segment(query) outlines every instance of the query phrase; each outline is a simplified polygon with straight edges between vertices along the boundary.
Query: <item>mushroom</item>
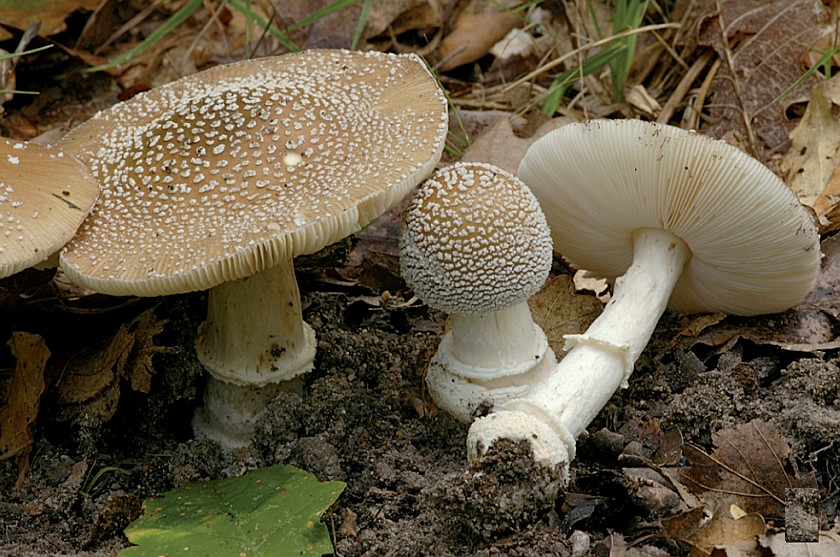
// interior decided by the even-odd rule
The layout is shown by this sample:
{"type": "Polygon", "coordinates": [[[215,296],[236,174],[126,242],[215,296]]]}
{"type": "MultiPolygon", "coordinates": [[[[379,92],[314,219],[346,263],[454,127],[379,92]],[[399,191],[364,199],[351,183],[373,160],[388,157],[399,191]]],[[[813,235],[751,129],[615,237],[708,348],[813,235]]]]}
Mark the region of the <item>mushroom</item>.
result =
{"type": "Polygon", "coordinates": [[[57,149],[33,143],[0,138],[0,277],[6,277],[45,261],[70,240],[96,200],[99,190],[97,183],[81,163],[57,149]]]}
{"type": "Polygon", "coordinates": [[[431,74],[418,56],[329,50],[310,51],[219,66],[165,85],[102,112],[64,136],[59,145],[87,163],[103,188],[102,198],[62,256],[62,266],[70,280],[104,294],[152,296],[210,289],[208,315],[197,336],[197,355],[210,374],[204,404],[193,423],[197,434],[230,447],[247,445],[254,425],[269,399],[289,380],[313,368],[315,336],[303,319],[292,259],[298,255],[312,253],[360,229],[382,214],[432,171],[440,157],[447,132],[446,102],[431,74]]]}
{"type": "Polygon", "coordinates": [[[463,421],[469,421],[476,408],[485,400],[497,405],[525,395],[530,386],[554,367],[556,360],[543,331],[532,319],[527,301],[543,284],[551,267],[553,251],[548,226],[535,197],[521,181],[511,174],[489,164],[477,163],[458,163],[438,171],[418,188],[406,210],[401,237],[401,271],[407,283],[428,306],[450,313],[451,328],[443,337],[427,371],[426,382],[431,395],[438,406],[463,421]]]}
{"type": "Polygon", "coordinates": [[[626,387],[635,363],[667,306],[678,312],[724,312],[745,316],[783,311],[802,299],[814,283],[820,264],[819,237],[811,215],[778,177],[757,161],[727,143],[670,126],[631,120],[598,120],[564,126],[535,142],[520,164],[519,175],[539,199],[548,221],[556,248],[569,262],[600,277],[617,278],[613,298],[585,333],[566,337],[567,354],[547,380],[524,397],[508,402],[499,411],[474,423],[468,435],[468,452],[473,462],[479,461],[497,438],[530,439],[534,458],[551,466],[561,465],[568,479],[568,464],[575,454],[575,441],[619,387],[626,387]]]}

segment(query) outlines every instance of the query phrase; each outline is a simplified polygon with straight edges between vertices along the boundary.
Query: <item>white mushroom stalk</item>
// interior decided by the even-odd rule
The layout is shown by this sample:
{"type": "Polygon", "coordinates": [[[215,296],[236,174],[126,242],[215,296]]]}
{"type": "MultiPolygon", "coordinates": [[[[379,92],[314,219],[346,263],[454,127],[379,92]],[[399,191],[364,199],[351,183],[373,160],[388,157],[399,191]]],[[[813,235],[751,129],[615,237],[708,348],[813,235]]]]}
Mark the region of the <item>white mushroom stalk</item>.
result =
{"type": "Polygon", "coordinates": [[[442,153],[448,122],[445,98],[424,63],[417,56],[335,50],[309,51],[218,66],[139,95],[94,116],[61,138],[60,146],[86,163],[102,186],[104,195],[62,255],[62,266],[70,280],[104,294],[155,296],[210,289],[208,315],[197,336],[197,353],[210,375],[204,404],[194,420],[195,435],[212,438],[229,447],[245,446],[268,401],[289,381],[313,368],[316,341],[312,329],[304,322],[292,258],[314,252],[363,228],[402,198],[433,170],[442,153]]]}
{"type": "Polygon", "coordinates": [[[438,171],[417,190],[406,212],[401,239],[401,263],[403,276],[419,297],[430,306],[450,313],[451,329],[443,337],[427,371],[426,382],[433,399],[439,407],[463,421],[470,421],[476,408],[486,401],[494,406],[523,395],[554,367],[556,360],[543,331],[533,320],[526,300],[545,282],[552,260],[552,250],[548,226],[536,200],[521,181],[501,169],[482,163],[459,163],[438,171]]]}
{"type": "Polygon", "coordinates": [[[303,319],[299,291],[291,261],[283,261],[274,267],[238,281],[226,282],[209,290],[207,319],[199,328],[196,343],[197,357],[209,373],[204,406],[197,411],[193,424],[196,431],[229,447],[246,446],[258,420],[266,406],[279,392],[277,386],[313,369],[316,352],[315,332],[303,319]]]}
{"type": "Polygon", "coordinates": [[[563,127],[533,144],[520,165],[520,175],[539,198],[551,228],[556,248],[573,264],[609,278],[617,277],[613,298],[584,334],[566,336],[567,354],[548,378],[523,397],[507,402],[496,412],[473,423],[468,436],[468,455],[475,462],[500,438],[531,441],[534,458],[551,466],[560,465],[568,481],[568,467],[575,454],[575,442],[620,386],[626,388],[635,364],[666,307],[684,311],[722,311],[743,315],[778,312],[796,304],[810,289],[820,268],[819,238],[813,220],[785,185],[763,165],[727,144],[675,128],[636,121],[595,121],[563,127]]]}

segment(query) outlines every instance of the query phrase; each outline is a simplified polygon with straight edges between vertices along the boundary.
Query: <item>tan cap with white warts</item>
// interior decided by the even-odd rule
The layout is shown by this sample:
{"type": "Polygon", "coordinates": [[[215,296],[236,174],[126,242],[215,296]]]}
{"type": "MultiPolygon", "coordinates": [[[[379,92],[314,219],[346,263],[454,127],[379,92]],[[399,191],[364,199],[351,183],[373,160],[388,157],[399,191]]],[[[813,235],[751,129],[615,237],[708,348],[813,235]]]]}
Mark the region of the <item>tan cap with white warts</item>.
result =
{"type": "Polygon", "coordinates": [[[57,149],[33,143],[5,139],[0,139],[0,278],[11,275],[45,260],[69,241],[89,211],[99,193],[98,185],[86,168],[76,160],[57,149]]]}
{"type": "Polygon", "coordinates": [[[537,292],[546,279],[552,263],[552,245],[547,223],[536,199],[524,184],[506,171],[484,163],[461,163],[444,168],[429,178],[417,192],[407,210],[402,238],[401,258],[402,274],[421,299],[431,306],[453,314],[474,315],[500,310],[525,300],[537,292]]]}
{"type": "Polygon", "coordinates": [[[70,279],[105,294],[155,295],[208,289],[227,281],[246,277],[300,254],[311,253],[362,228],[398,200],[433,168],[441,153],[447,125],[445,102],[424,64],[415,56],[316,49],[296,54],[251,60],[214,68],[145,93],[103,112],[70,132],[59,145],[88,163],[104,189],[102,198],[63,255],[62,264],[70,279]]]}

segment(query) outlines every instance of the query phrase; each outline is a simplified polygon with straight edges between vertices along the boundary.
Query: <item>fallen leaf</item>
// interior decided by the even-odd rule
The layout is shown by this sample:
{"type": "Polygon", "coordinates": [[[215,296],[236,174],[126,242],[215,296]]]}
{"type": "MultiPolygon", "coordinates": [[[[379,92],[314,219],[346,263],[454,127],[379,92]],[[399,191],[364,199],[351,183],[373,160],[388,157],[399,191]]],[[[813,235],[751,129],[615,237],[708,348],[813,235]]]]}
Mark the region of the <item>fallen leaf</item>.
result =
{"type": "Polygon", "coordinates": [[[435,29],[443,27],[445,14],[450,12],[456,0],[375,0],[370,10],[368,19],[365,29],[365,37],[374,37],[388,33],[393,37],[414,31],[419,31],[424,33],[429,29],[435,29]]]}
{"type": "Polygon", "coordinates": [[[759,514],[742,512],[735,497],[724,497],[716,495],[706,498],[704,507],[697,507],[683,513],[662,520],[663,528],[670,538],[689,544],[691,557],[710,557],[717,546],[736,543],[745,540],[750,540],[765,532],[765,521],[759,514]]]}
{"type": "Polygon", "coordinates": [[[443,38],[436,54],[440,71],[446,71],[476,60],[489,53],[492,46],[505,37],[509,31],[522,23],[520,17],[509,9],[521,4],[520,0],[503,0],[491,2],[484,0],[470,0],[456,18],[449,33],[443,38]]]}
{"type": "Polygon", "coordinates": [[[576,293],[571,278],[567,275],[552,276],[537,294],[528,301],[534,321],[541,327],[547,336],[549,344],[559,359],[565,352],[564,346],[565,342],[564,335],[571,334],[578,334],[586,329],[603,311],[603,305],[595,297],[576,293]]]}
{"type": "Polygon", "coordinates": [[[127,380],[134,391],[149,392],[153,368],[151,359],[154,353],[169,350],[154,345],[153,337],[162,331],[165,321],[158,320],[151,309],[145,311],[128,323],[121,325],[115,334],[101,350],[71,358],[66,367],[67,371],[62,377],[56,388],[58,401],[61,406],[60,418],[64,420],[74,419],[83,414],[96,416],[107,422],[114,414],[118,406],[122,379],[127,380]]]}
{"type": "Polygon", "coordinates": [[[17,486],[22,485],[30,468],[30,457],[31,447],[34,437],[34,428],[40,406],[40,399],[45,387],[44,378],[44,369],[51,354],[41,335],[23,332],[13,332],[12,337],[8,343],[16,360],[16,369],[10,386],[7,405],[0,410],[0,460],[15,457],[18,468],[17,486]]]}
{"type": "Polygon", "coordinates": [[[483,162],[492,164],[515,175],[517,174],[519,165],[525,153],[533,142],[550,132],[573,121],[568,118],[562,117],[554,118],[542,124],[531,137],[519,137],[514,131],[509,118],[506,116],[499,119],[475,138],[469,148],[465,150],[461,160],[465,162],[483,162]]]}
{"type": "MultiPolygon", "coordinates": [[[[2,19],[4,23],[23,29],[32,21],[38,20],[41,24],[40,31],[41,35],[48,36],[58,33],[66,29],[65,21],[67,17],[77,10],[85,10],[92,11],[100,4],[102,0],[63,0],[59,2],[47,1],[27,2],[19,0],[0,0],[0,12],[2,12],[2,19]]],[[[0,30],[0,35],[4,34],[0,30]]]]}
{"type": "Polygon", "coordinates": [[[806,79],[780,102],[772,102],[776,97],[800,78],[807,68],[802,63],[803,56],[819,38],[832,31],[827,8],[818,0],[700,0],[700,44],[712,46],[723,61],[711,86],[710,121],[709,133],[719,138],[733,132],[749,145],[750,135],[744,120],[749,122],[758,156],[765,161],[770,154],[786,150],[789,144],[789,135],[795,125],[785,115],[788,106],[806,99],[819,79],[813,75],[806,79]]]}
{"type": "Polygon", "coordinates": [[[759,537],[759,545],[763,548],[767,548],[771,550],[773,557],[837,557],[840,553],[840,529],[836,528],[834,530],[819,532],[819,542],[809,543],[786,543],[784,533],[769,534],[759,537]]]}
{"type": "Polygon", "coordinates": [[[696,445],[688,444],[683,446],[684,455],[692,465],[681,471],[685,485],[695,493],[706,497],[712,494],[730,494],[738,497],[738,504],[748,513],[757,513],[767,518],[780,518],[784,516],[785,489],[796,487],[816,487],[816,481],[812,474],[803,474],[799,472],[790,448],[773,428],[760,419],[712,434],[712,439],[715,448],[711,456],[696,445]]]}
{"type": "Polygon", "coordinates": [[[840,290],[840,236],[835,235],[821,241],[821,250],[823,254],[823,259],[820,273],[812,290],[802,303],[816,308],[836,319],[840,319],[840,298],[837,294],[840,290]]]}
{"type": "Polygon", "coordinates": [[[836,76],[828,81],[819,83],[813,90],[805,113],[798,125],[790,134],[791,145],[781,162],[780,168],[786,181],[802,202],[813,207],[819,216],[827,213],[840,195],[840,175],[836,172],[840,164],[840,85],[840,76],[836,76]]]}

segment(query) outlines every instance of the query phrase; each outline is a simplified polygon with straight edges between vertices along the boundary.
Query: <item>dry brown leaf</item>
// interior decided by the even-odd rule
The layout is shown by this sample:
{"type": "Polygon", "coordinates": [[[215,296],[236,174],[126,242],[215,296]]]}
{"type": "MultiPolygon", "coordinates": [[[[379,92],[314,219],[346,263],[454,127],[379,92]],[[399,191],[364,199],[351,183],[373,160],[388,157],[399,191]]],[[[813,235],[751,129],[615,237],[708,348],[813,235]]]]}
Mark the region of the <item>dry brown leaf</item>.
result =
{"type": "Polygon", "coordinates": [[[541,327],[547,336],[549,344],[559,359],[565,353],[564,346],[564,334],[578,334],[585,330],[601,313],[604,306],[593,296],[577,294],[571,279],[568,275],[558,275],[550,278],[538,293],[528,300],[534,321],[541,327]]]}
{"type": "Polygon", "coordinates": [[[29,458],[34,437],[34,428],[40,405],[40,399],[45,387],[44,378],[44,368],[51,354],[41,335],[23,332],[14,332],[8,343],[16,360],[16,368],[10,387],[7,405],[0,410],[0,460],[15,457],[18,468],[18,477],[16,485],[22,485],[30,468],[29,458]]]}
{"type": "Polygon", "coordinates": [[[820,273],[812,290],[802,304],[814,307],[836,319],[840,319],[840,297],[838,293],[840,289],[840,236],[835,235],[821,241],[821,250],[824,256],[820,273]]]}
{"type": "Polygon", "coordinates": [[[388,32],[396,36],[411,31],[443,27],[444,14],[450,12],[455,0],[375,0],[370,10],[368,19],[365,29],[365,36],[370,37],[382,35],[388,32]]]}
{"type": "Polygon", "coordinates": [[[682,470],[682,475],[685,485],[695,493],[700,494],[705,498],[711,494],[730,494],[739,498],[739,505],[748,513],[757,513],[767,518],[783,517],[784,513],[785,489],[795,487],[817,487],[813,475],[799,473],[790,448],[776,430],[761,420],[754,420],[746,424],[714,433],[711,437],[716,448],[711,455],[694,445],[685,444],[682,451],[692,465],[682,470]]]}
{"type": "MultiPolygon", "coordinates": [[[[25,2],[18,0],[0,0],[0,9],[3,23],[8,24],[24,30],[31,21],[39,21],[41,25],[39,33],[43,36],[49,36],[60,32],[66,29],[65,19],[76,10],[93,10],[100,4],[102,0],[69,0],[42,2],[25,2]]],[[[0,35],[4,34],[0,30],[0,35]]]]}
{"type": "Polygon", "coordinates": [[[151,309],[142,313],[127,324],[121,325],[117,332],[102,350],[72,358],[67,365],[67,369],[57,387],[58,402],[62,406],[61,419],[72,419],[82,412],[107,420],[113,416],[118,406],[121,382],[125,378],[135,391],[149,392],[153,370],[151,359],[154,353],[168,350],[154,345],[152,338],[163,330],[166,321],[159,320],[151,309]]]}
{"type": "Polygon", "coordinates": [[[807,68],[802,63],[803,56],[818,39],[832,29],[828,24],[828,9],[818,0],[700,0],[700,44],[713,46],[723,61],[711,89],[710,115],[712,123],[708,131],[717,138],[734,132],[747,144],[752,134],[758,154],[764,161],[771,153],[786,151],[794,124],[788,121],[785,114],[786,108],[796,102],[804,101],[819,80],[813,75],[779,102],[772,102],[777,96],[801,77],[807,68]],[[729,67],[727,54],[731,55],[732,68],[729,67]],[[751,125],[749,131],[745,124],[745,116],[751,125]],[[733,42],[737,43],[726,53],[733,42]]]}
{"type": "Polygon", "coordinates": [[[791,145],[781,162],[781,169],[786,181],[802,202],[813,207],[818,215],[824,214],[835,204],[840,193],[840,176],[837,172],[840,161],[840,83],[840,76],[836,76],[830,80],[819,83],[812,92],[808,106],[802,119],[790,135],[791,145]]]}
{"type": "Polygon", "coordinates": [[[522,158],[533,142],[553,130],[573,121],[568,118],[562,117],[554,118],[542,124],[531,137],[519,137],[514,132],[508,117],[502,117],[472,140],[472,144],[464,152],[461,160],[465,162],[483,162],[492,164],[515,175],[516,175],[522,158]]]}
{"type": "Polygon", "coordinates": [[[775,534],[769,533],[765,536],[759,537],[759,545],[763,548],[770,549],[773,557],[837,557],[840,553],[840,529],[836,528],[830,531],[823,531],[819,533],[819,541],[812,543],[786,543],[784,533],[779,533],[775,534]]]}
{"type": "Polygon", "coordinates": [[[503,0],[491,2],[484,0],[470,0],[464,8],[457,16],[452,28],[442,41],[435,55],[440,62],[439,71],[446,71],[478,59],[488,54],[494,44],[505,37],[509,31],[522,23],[520,17],[509,10],[520,4],[521,0],[503,0]]]}
{"type": "Polygon", "coordinates": [[[686,543],[690,546],[690,557],[710,557],[716,546],[736,543],[745,540],[750,540],[765,532],[765,520],[757,513],[744,513],[740,506],[738,498],[715,496],[707,498],[705,507],[698,507],[662,521],[665,531],[672,539],[686,543]]]}

